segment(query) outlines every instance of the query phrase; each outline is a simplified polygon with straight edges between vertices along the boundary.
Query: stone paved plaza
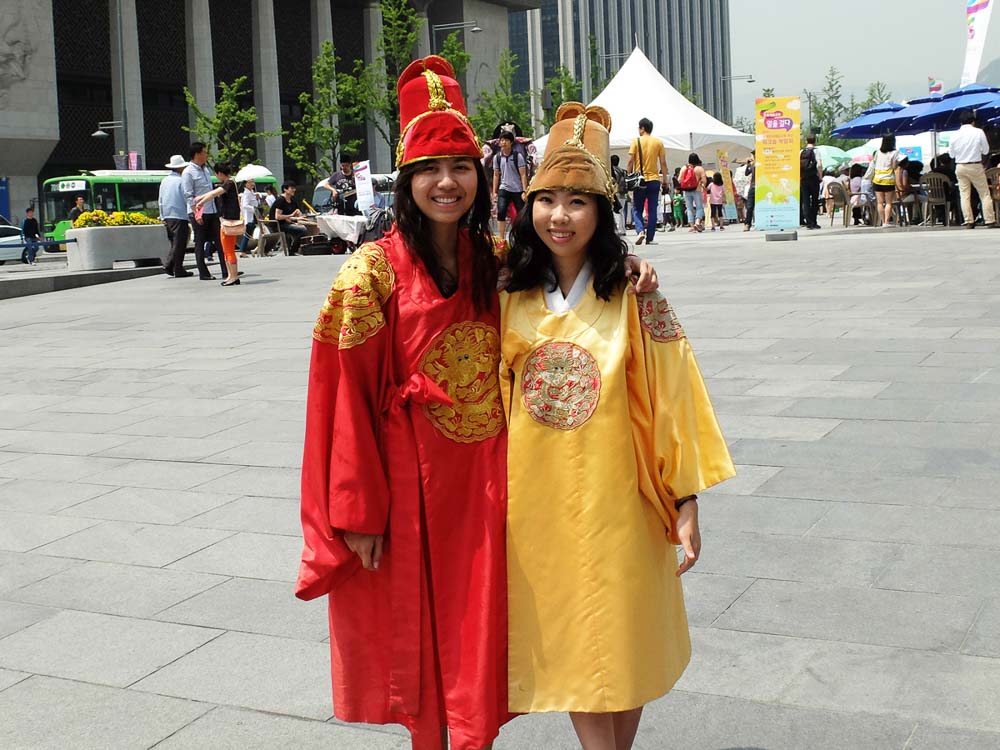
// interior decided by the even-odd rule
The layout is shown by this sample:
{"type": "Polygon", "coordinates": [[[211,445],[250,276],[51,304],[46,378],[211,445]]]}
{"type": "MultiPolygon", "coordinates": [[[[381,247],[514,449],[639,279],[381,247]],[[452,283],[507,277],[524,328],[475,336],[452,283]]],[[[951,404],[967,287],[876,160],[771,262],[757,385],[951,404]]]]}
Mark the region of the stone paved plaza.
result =
{"type": "MultiPolygon", "coordinates": [[[[648,707],[635,747],[645,750],[986,750],[1000,743],[1000,231],[832,234],[825,229],[794,243],[765,243],[759,235],[663,235],[644,253],[652,259],[699,356],[740,474],[702,499],[704,557],[685,580],[694,644],[693,662],[674,693],[648,707]]],[[[248,259],[239,289],[161,276],[0,302],[0,749],[83,748],[384,750],[409,747],[400,729],[345,727],[331,720],[325,603],[297,601],[292,594],[300,548],[296,500],[311,326],[341,258],[248,259]]],[[[497,750],[577,748],[566,716],[518,718],[501,734],[497,750]]]]}

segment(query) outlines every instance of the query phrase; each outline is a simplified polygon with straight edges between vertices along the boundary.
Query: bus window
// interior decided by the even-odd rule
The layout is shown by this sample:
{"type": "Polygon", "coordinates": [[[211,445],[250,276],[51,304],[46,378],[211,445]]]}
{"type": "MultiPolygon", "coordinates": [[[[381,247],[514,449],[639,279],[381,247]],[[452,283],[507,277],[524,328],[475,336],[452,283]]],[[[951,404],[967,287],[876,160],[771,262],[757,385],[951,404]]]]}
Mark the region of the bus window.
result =
{"type": "Polygon", "coordinates": [[[118,188],[121,205],[119,210],[141,212],[148,216],[155,218],[159,216],[158,198],[159,184],[151,182],[147,183],[125,183],[119,184],[118,188]]]}
{"type": "Polygon", "coordinates": [[[94,191],[95,207],[106,212],[111,212],[119,210],[116,188],[116,184],[102,183],[95,183],[93,187],[94,191]]]}
{"type": "Polygon", "coordinates": [[[57,223],[61,221],[68,221],[70,210],[74,207],[76,196],[82,195],[85,201],[85,205],[88,210],[93,207],[90,191],[90,187],[84,180],[63,180],[65,181],[45,183],[42,199],[43,203],[42,208],[43,212],[44,230],[47,234],[53,232],[57,223]]]}

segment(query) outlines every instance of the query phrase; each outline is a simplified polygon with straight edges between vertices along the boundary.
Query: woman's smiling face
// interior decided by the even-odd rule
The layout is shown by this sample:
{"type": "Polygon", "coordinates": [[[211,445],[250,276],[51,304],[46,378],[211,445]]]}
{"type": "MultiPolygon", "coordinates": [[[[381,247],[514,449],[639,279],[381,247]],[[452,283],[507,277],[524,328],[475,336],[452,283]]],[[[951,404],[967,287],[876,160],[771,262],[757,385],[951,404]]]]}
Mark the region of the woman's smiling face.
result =
{"type": "Polygon", "coordinates": [[[465,157],[432,159],[421,164],[417,169],[411,181],[411,193],[416,204],[427,220],[442,224],[456,224],[473,208],[478,186],[478,176],[473,159],[465,157]]]}
{"type": "Polygon", "coordinates": [[[570,257],[586,253],[588,246],[596,231],[598,222],[597,198],[589,194],[562,190],[550,191],[546,190],[538,192],[534,199],[532,219],[535,231],[555,257],[570,257]]]}

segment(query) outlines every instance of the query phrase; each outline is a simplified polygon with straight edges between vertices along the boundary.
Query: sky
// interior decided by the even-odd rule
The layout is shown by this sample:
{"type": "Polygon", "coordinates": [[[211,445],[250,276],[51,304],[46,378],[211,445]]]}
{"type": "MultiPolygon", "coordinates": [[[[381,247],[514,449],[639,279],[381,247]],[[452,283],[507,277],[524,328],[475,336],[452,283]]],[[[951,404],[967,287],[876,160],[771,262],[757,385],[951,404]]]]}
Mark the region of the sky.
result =
{"type": "MultiPolygon", "coordinates": [[[[895,102],[926,95],[928,76],[943,80],[945,92],[958,86],[964,62],[966,41],[965,0],[837,0],[828,3],[817,0],[730,0],[732,75],[752,74],[757,82],[732,81],[734,117],[752,117],[754,101],[764,87],[774,87],[776,96],[801,94],[803,89],[820,90],[831,64],[842,72],[845,101],[851,93],[863,100],[867,85],[876,79],[886,82],[895,102]]],[[[983,67],[1000,56],[1000,10],[994,11],[983,57],[983,67]]]]}

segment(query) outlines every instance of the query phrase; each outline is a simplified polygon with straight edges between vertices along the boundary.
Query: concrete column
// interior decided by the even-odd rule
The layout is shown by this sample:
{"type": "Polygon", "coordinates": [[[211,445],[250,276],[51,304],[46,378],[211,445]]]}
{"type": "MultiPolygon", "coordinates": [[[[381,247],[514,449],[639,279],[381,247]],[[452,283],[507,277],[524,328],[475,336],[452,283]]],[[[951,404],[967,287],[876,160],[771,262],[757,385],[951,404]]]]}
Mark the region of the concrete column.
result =
{"type": "Polygon", "coordinates": [[[111,70],[113,109],[113,118],[124,122],[127,126],[127,143],[125,128],[114,130],[116,151],[136,150],[145,157],[142,88],[135,0],[111,0],[109,7],[110,12],[111,70]],[[122,76],[122,64],[125,68],[122,76]]]}
{"type": "Polygon", "coordinates": [[[418,58],[425,57],[433,53],[431,27],[428,10],[434,0],[411,0],[411,3],[417,12],[419,28],[418,30],[416,54],[418,58]]]}
{"type": "Polygon", "coordinates": [[[581,56],[580,65],[581,96],[584,103],[589,103],[593,97],[593,86],[591,66],[590,49],[591,21],[588,2],[582,2],[579,6],[579,24],[578,31],[580,42],[580,52],[581,56]]]}
{"type": "MultiPolygon", "coordinates": [[[[544,86],[544,70],[541,19],[541,9],[526,10],[527,45],[528,54],[529,90],[540,92],[544,86]]],[[[541,134],[543,129],[542,123],[544,116],[540,95],[531,96],[532,108],[533,127],[536,134],[541,134]]]]}
{"type": "Polygon", "coordinates": [[[573,0],[558,0],[559,43],[560,47],[559,56],[560,64],[571,71],[575,71],[575,60],[573,14],[573,0]]]}
{"type": "MultiPolygon", "coordinates": [[[[312,55],[314,60],[320,56],[323,42],[333,42],[333,26],[330,0],[311,0],[312,55]]],[[[336,153],[317,154],[318,161],[326,156],[332,166],[336,164],[336,153]]],[[[335,118],[334,125],[339,127],[339,123],[335,118]]],[[[334,81],[334,91],[336,91],[336,81],[334,81]]]]}
{"type": "MultiPolygon", "coordinates": [[[[365,58],[367,65],[375,62],[382,33],[382,20],[379,0],[365,0],[365,5],[363,11],[363,19],[365,58]]],[[[383,138],[378,128],[375,124],[375,119],[378,115],[371,113],[368,119],[366,136],[368,155],[371,162],[372,173],[389,172],[392,168],[393,162],[392,153],[389,146],[383,138]]],[[[383,130],[388,131],[387,125],[383,124],[383,130]]]]}
{"type": "MultiPolygon", "coordinates": [[[[214,114],[216,99],[211,23],[209,8],[209,0],[186,0],[185,6],[187,86],[192,93],[199,109],[210,115],[214,114]]],[[[189,112],[189,128],[194,126],[194,114],[189,112]]]]}
{"type": "MultiPolygon", "coordinates": [[[[280,96],[274,16],[273,0],[251,0],[254,88],[254,103],[257,115],[256,128],[261,131],[276,131],[281,129],[280,96]]],[[[279,184],[284,180],[282,136],[257,138],[257,160],[271,170],[279,184]]]]}

